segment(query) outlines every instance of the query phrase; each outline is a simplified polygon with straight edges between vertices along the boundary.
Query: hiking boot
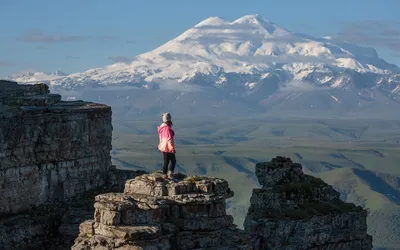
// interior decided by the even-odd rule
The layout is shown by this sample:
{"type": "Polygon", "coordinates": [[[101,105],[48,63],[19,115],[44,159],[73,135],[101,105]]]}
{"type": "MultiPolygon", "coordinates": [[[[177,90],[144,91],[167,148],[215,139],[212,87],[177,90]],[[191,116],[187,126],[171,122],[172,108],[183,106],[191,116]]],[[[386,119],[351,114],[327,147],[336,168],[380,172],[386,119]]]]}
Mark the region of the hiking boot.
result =
{"type": "Polygon", "coordinates": [[[171,179],[172,179],[174,174],[173,173],[172,171],[168,171],[168,178],[171,179]]]}

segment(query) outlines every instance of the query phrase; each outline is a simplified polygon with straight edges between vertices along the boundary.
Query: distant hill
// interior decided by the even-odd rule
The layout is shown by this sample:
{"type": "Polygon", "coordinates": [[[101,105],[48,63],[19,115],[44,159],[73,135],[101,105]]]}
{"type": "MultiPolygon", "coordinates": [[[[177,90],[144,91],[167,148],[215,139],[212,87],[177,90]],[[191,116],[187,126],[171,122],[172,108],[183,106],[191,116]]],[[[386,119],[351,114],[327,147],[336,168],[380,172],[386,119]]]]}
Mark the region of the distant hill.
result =
{"type": "Polygon", "coordinates": [[[400,224],[400,177],[392,175],[367,170],[352,168],[341,168],[330,171],[317,174],[317,176],[321,178],[329,184],[333,185],[341,193],[344,200],[360,205],[370,210],[367,221],[369,234],[374,235],[374,247],[400,247],[400,236],[399,232],[400,224]]]}

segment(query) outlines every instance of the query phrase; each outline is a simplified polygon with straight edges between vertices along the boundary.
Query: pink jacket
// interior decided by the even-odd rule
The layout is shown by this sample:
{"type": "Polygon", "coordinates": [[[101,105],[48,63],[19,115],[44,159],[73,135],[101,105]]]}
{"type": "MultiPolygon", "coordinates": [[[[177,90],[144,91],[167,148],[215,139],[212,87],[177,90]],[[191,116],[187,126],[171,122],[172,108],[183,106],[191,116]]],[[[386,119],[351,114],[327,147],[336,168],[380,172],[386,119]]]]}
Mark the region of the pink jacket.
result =
{"type": "Polygon", "coordinates": [[[162,152],[172,153],[176,153],[175,149],[174,140],[174,136],[175,134],[173,130],[166,124],[164,123],[157,127],[157,128],[159,136],[159,142],[158,149],[162,152]]]}

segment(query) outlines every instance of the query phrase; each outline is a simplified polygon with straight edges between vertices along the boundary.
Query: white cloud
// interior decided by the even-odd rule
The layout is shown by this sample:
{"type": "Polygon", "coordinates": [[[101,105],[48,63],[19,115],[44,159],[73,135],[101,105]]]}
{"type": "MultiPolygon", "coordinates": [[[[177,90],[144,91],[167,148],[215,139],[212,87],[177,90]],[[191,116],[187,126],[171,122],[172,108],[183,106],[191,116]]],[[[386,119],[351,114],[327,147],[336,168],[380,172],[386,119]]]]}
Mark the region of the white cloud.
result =
{"type": "Polygon", "coordinates": [[[166,90],[184,92],[197,92],[206,91],[204,86],[199,86],[192,84],[184,83],[180,83],[174,80],[160,79],[155,79],[153,82],[158,84],[160,90],[166,90]]]}
{"type": "Polygon", "coordinates": [[[317,91],[322,91],[331,89],[330,87],[326,87],[316,86],[308,82],[302,81],[289,81],[279,88],[279,91],[294,92],[305,92],[319,90],[317,91]]]}

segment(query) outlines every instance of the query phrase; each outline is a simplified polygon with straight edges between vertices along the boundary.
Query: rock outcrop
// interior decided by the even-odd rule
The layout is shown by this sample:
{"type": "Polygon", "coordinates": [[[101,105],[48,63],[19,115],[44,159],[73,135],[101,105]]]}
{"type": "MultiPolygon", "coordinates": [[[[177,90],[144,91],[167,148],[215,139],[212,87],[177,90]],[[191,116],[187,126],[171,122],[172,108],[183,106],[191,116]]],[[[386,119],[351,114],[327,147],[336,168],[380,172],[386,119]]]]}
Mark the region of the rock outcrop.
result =
{"type": "Polygon", "coordinates": [[[250,238],[241,230],[237,229],[233,222],[232,216],[226,214],[226,205],[225,200],[233,196],[233,192],[229,188],[228,183],[222,179],[206,177],[186,176],[178,173],[173,180],[166,179],[158,173],[139,176],[126,182],[124,193],[109,193],[96,196],[94,219],[86,221],[80,225],[80,234],[72,248],[74,250],[103,249],[250,249],[250,238]]]}
{"type": "Polygon", "coordinates": [[[0,87],[0,101],[2,105],[0,111],[0,216],[28,211],[37,206],[56,201],[61,201],[75,196],[89,190],[105,185],[108,173],[112,165],[110,156],[112,131],[111,118],[111,108],[105,105],[91,103],[79,101],[75,102],[63,102],[60,95],[50,94],[47,86],[43,84],[31,85],[21,85],[11,82],[1,82],[0,87]]]}
{"type": "Polygon", "coordinates": [[[303,174],[301,165],[292,162],[289,158],[277,157],[270,162],[256,164],[256,174],[262,187],[254,190],[250,202],[251,204],[244,225],[246,230],[252,237],[252,249],[339,249],[344,250],[349,249],[372,249],[372,237],[367,234],[366,211],[352,204],[343,202],[339,199],[340,194],[320,179],[303,174]]]}
{"type": "Polygon", "coordinates": [[[0,249],[16,249],[24,247],[31,249],[52,237],[60,234],[77,234],[79,225],[85,217],[92,216],[92,211],[87,212],[83,209],[79,209],[79,213],[72,212],[73,203],[81,205],[86,201],[93,203],[94,196],[86,193],[96,191],[100,193],[118,187],[114,176],[132,178],[138,174],[120,174],[111,164],[111,159],[110,155],[112,134],[111,115],[111,108],[105,105],[81,101],[66,102],[61,100],[61,96],[56,94],[50,94],[46,84],[22,85],[8,81],[0,81],[0,249]],[[63,221],[67,222],[62,228],[63,221]]]}

